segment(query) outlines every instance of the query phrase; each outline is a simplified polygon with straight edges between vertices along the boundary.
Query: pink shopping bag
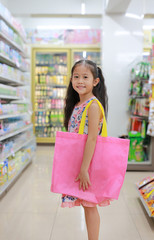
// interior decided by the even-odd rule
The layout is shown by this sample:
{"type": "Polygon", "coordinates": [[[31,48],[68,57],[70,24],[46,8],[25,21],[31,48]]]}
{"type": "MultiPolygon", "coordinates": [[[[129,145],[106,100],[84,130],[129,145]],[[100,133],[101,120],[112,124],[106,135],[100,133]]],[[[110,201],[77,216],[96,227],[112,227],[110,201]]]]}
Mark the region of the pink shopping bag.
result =
{"type": "Polygon", "coordinates": [[[79,173],[83,157],[84,149],[87,137],[87,135],[83,134],[86,112],[93,100],[86,105],[86,107],[82,116],[79,133],[61,132],[57,132],[56,137],[54,156],[53,164],[52,175],[51,191],[57,193],[65,194],[80,198],[81,199],[95,203],[99,203],[105,198],[118,199],[119,194],[123,183],[126,170],[127,166],[129,147],[129,140],[112,137],[107,137],[107,133],[106,122],[104,111],[99,101],[98,103],[101,108],[103,115],[103,121],[102,136],[98,136],[94,153],[89,169],[90,180],[92,185],[85,191],[79,189],[79,182],[75,182],[75,179],[79,173]]]}

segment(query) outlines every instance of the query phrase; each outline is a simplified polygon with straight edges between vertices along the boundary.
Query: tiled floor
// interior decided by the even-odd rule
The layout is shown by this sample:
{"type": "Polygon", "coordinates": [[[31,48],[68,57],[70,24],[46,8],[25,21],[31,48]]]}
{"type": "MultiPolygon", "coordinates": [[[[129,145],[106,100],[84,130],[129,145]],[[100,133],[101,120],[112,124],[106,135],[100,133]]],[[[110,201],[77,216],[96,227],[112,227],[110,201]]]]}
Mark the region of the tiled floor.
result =
{"type": "MultiPolygon", "coordinates": [[[[51,173],[53,154],[53,147],[49,146],[39,146],[37,149],[37,153],[36,158],[30,166],[28,167],[9,191],[0,201],[0,240],[83,240],[87,239],[83,208],[79,207],[68,209],[62,209],[60,206],[60,196],[50,192],[51,173]]],[[[118,201],[114,201],[109,207],[99,208],[101,219],[100,240],[154,240],[154,218],[149,218],[142,204],[138,198],[134,183],[139,180],[154,173],[146,172],[127,172],[126,175],[124,184],[118,201]]]]}

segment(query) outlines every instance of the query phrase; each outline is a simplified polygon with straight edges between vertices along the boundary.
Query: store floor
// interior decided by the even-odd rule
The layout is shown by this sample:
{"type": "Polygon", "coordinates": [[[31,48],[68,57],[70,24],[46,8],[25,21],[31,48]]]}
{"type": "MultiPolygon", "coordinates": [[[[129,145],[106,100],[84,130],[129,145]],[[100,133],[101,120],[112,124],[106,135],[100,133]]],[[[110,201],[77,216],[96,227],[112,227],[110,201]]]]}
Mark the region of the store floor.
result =
{"type": "MultiPolygon", "coordinates": [[[[81,240],[87,240],[85,221],[84,223],[84,213],[82,207],[78,207],[70,209],[64,209],[60,207],[61,200],[59,195],[54,194],[50,192],[51,172],[52,167],[53,151],[54,148],[50,146],[39,146],[37,149],[36,157],[33,162],[24,172],[8,192],[0,201],[0,239],[3,240],[81,240]]],[[[127,172],[122,190],[118,201],[114,201],[111,205],[107,207],[99,208],[101,219],[100,240],[154,240],[154,218],[149,218],[142,204],[138,198],[134,183],[139,180],[154,173],[146,172],[127,172]]]]}

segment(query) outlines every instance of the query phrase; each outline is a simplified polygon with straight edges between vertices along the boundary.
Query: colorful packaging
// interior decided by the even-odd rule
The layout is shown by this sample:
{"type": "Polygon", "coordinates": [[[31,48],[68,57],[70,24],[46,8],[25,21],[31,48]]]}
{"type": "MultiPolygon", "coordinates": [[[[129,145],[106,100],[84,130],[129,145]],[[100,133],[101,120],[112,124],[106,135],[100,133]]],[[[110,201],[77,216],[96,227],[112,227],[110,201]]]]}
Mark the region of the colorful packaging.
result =
{"type": "Polygon", "coordinates": [[[145,204],[149,210],[149,212],[148,212],[150,216],[154,216],[154,176],[150,176],[143,179],[143,180],[137,183],[136,184],[139,190],[139,192],[145,203],[145,204]]]}
{"type": "Polygon", "coordinates": [[[128,161],[139,162],[144,161],[144,157],[143,144],[143,139],[141,137],[141,133],[137,132],[129,132],[130,145],[128,160],[128,161]]]}
{"type": "Polygon", "coordinates": [[[16,174],[15,161],[15,159],[11,159],[13,160],[9,160],[8,163],[8,180],[11,180],[16,174]]]}
{"type": "Polygon", "coordinates": [[[8,161],[6,158],[6,160],[0,163],[0,186],[4,185],[8,178],[8,161]]]}
{"type": "Polygon", "coordinates": [[[136,184],[138,188],[142,188],[143,186],[148,184],[150,182],[154,181],[154,176],[149,176],[147,177],[146,177],[137,183],[136,184]]]}

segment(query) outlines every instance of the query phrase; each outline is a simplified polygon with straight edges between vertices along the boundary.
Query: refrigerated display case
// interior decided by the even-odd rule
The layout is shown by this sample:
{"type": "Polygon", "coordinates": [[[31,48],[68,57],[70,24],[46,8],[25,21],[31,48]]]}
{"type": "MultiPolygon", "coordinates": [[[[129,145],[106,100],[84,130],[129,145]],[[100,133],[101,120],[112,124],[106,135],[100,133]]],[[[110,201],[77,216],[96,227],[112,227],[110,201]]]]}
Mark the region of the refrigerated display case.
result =
{"type": "Polygon", "coordinates": [[[78,49],[73,49],[72,52],[72,65],[77,61],[84,58],[90,60],[94,61],[97,65],[99,67],[101,67],[101,55],[100,50],[98,47],[97,49],[85,48],[81,49],[83,48],[76,48],[78,49]]]}
{"type": "Polygon", "coordinates": [[[56,131],[64,131],[63,122],[63,116],[64,100],[68,83],[68,78],[70,66],[69,64],[70,56],[70,51],[61,49],[42,49],[37,48],[32,50],[32,93],[33,111],[33,115],[32,117],[34,125],[34,131],[36,138],[37,143],[55,143],[55,135],[56,131]]]}
{"type": "Polygon", "coordinates": [[[83,47],[79,48],[73,48],[69,47],[64,49],[64,48],[53,48],[32,48],[32,96],[33,110],[33,114],[32,118],[34,131],[36,138],[37,143],[54,143],[55,139],[56,131],[65,131],[63,124],[64,115],[63,113],[65,96],[70,77],[71,71],[71,67],[73,66],[74,62],[84,58],[96,62],[99,67],[101,64],[100,48],[87,48],[83,47]]]}

